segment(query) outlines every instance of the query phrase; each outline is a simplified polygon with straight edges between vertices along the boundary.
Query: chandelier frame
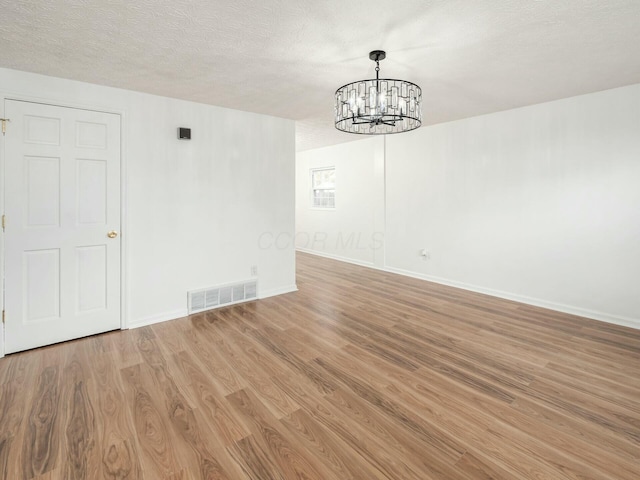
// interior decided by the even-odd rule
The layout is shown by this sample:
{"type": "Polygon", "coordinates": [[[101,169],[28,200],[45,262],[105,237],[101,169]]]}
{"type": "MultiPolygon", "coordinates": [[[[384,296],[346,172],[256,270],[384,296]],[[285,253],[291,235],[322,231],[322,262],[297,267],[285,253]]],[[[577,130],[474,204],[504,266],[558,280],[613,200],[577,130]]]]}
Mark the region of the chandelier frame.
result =
{"type": "Polygon", "coordinates": [[[401,133],[413,130],[420,127],[422,123],[422,90],[417,84],[404,80],[385,78],[379,78],[379,62],[387,56],[383,50],[375,50],[369,53],[369,58],[376,62],[376,78],[360,80],[348,83],[335,90],[335,128],[348,133],[366,135],[389,134],[401,133]]]}

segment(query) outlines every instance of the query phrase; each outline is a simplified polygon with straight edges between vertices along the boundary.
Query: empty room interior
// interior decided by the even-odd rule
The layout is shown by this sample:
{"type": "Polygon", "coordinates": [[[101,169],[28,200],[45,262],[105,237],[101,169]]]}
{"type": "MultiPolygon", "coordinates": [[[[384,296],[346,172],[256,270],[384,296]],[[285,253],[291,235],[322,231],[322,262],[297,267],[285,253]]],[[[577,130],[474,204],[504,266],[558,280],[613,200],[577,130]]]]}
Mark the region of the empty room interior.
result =
{"type": "Polygon", "coordinates": [[[0,1],[0,176],[2,325],[0,329],[0,480],[450,480],[638,480],[640,476],[640,2],[636,0],[438,0],[369,1],[141,0],[134,2],[96,0],[0,1]]]}

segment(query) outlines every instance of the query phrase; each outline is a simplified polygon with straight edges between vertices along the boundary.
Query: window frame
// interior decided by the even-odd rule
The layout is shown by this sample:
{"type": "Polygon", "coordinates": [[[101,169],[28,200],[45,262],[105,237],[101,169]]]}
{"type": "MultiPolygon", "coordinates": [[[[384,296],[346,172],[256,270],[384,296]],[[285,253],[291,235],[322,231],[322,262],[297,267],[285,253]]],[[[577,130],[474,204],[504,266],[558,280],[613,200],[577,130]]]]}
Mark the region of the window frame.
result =
{"type": "Polygon", "coordinates": [[[334,172],[334,178],[335,180],[336,170],[335,166],[326,166],[320,167],[310,168],[310,208],[320,210],[336,210],[336,183],[334,179],[334,183],[333,188],[315,188],[314,181],[314,174],[317,172],[333,170],[334,172]],[[317,205],[316,202],[317,197],[316,195],[316,191],[333,191],[333,205],[317,205]]]}

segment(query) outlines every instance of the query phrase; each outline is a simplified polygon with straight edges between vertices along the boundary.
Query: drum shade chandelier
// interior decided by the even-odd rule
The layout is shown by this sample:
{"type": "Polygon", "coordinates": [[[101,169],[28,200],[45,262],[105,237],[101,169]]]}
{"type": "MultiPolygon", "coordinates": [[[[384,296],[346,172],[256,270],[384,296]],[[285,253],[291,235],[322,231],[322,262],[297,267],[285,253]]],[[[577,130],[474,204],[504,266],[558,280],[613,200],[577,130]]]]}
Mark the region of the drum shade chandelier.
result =
{"type": "Polygon", "coordinates": [[[356,81],[340,87],[335,94],[335,125],[337,129],[349,133],[371,135],[400,133],[416,129],[422,125],[422,93],[420,87],[411,82],[393,79],[379,79],[379,62],[386,57],[386,52],[379,50],[375,50],[369,53],[369,58],[376,62],[376,78],[356,81]]]}

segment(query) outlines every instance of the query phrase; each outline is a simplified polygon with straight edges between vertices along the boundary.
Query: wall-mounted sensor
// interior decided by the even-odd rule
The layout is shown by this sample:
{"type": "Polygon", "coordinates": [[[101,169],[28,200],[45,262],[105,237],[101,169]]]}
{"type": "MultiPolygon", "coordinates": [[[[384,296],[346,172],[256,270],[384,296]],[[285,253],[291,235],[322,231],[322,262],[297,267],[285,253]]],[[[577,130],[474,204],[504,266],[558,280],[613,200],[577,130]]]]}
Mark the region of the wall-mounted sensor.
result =
{"type": "Polygon", "coordinates": [[[191,130],[192,129],[188,128],[179,127],[178,130],[178,138],[181,139],[186,140],[190,140],[191,138],[191,130]]]}

